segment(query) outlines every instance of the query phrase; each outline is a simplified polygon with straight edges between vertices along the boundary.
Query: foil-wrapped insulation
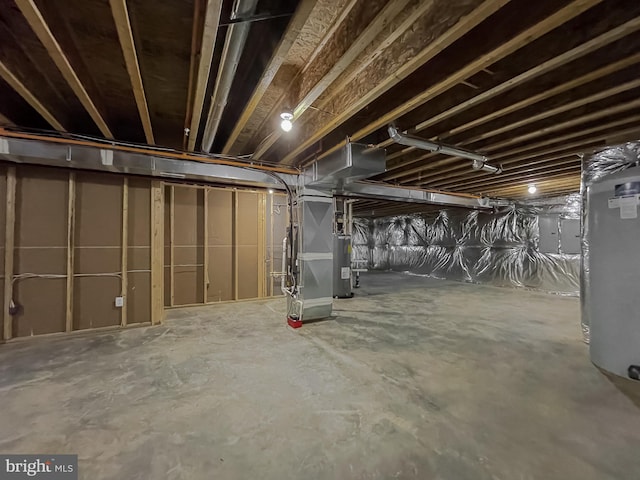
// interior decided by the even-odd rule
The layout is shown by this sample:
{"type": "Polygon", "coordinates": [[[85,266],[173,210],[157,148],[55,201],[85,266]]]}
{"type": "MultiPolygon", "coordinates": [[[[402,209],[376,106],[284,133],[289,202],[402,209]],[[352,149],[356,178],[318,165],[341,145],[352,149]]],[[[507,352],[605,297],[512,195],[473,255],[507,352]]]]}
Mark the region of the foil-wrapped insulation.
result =
{"type": "MultiPolygon", "coordinates": [[[[438,212],[379,218],[354,218],[353,258],[367,264],[369,269],[403,271],[437,278],[467,282],[536,289],[571,296],[579,296],[580,278],[580,262],[579,247],[571,254],[562,253],[559,241],[554,251],[544,252],[539,251],[539,219],[541,215],[551,216],[558,224],[557,236],[561,235],[559,227],[563,220],[579,221],[580,209],[580,195],[568,196],[505,207],[493,212],[444,209],[438,212]]],[[[579,246],[579,239],[574,240],[579,246]]]]}

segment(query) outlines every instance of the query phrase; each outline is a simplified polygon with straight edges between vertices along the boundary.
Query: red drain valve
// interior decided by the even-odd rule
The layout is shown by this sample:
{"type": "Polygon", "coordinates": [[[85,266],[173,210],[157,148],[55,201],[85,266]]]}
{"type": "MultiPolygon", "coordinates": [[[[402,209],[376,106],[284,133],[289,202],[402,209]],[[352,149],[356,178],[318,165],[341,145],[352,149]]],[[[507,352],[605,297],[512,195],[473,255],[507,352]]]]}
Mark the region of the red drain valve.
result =
{"type": "Polygon", "coordinates": [[[290,327],[295,328],[293,329],[302,327],[302,322],[297,315],[291,315],[287,317],[287,322],[290,327]]]}

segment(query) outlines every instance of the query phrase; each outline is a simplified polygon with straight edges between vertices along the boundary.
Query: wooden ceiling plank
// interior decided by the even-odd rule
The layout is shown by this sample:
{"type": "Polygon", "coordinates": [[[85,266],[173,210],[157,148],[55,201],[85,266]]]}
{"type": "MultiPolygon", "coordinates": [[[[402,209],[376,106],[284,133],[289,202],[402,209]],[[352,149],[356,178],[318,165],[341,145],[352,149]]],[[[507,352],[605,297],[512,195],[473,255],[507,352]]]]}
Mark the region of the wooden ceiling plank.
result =
{"type": "Polygon", "coordinates": [[[34,32],[46,49],[63,76],[104,136],[109,139],[113,139],[113,135],[108,126],[72,67],[66,55],[52,33],[38,8],[33,0],[15,0],[18,7],[34,32]]]}
{"type": "Polygon", "coordinates": [[[109,0],[111,10],[116,27],[119,40],[125,61],[139,114],[144,131],[147,143],[151,145],[155,144],[152,126],[141,74],[137,54],[126,3],[126,0],[109,0]]]}
{"type": "MultiPolygon", "coordinates": [[[[348,49],[322,78],[317,81],[311,90],[298,100],[297,104],[293,109],[294,121],[300,118],[307,110],[326,90],[353,62],[357,60],[363,51],[406,6],[409,0],[394,0],[387,3],[383,9],[355,40],[348,49]]],[[[277,141],[283,134],[281,130],[277,130],[261,143],[252,157],[259,160],[277,141]]]]}
{"type": "MultiPolygon", "coordinates": [[[[400,105],[359,130],[351,136],[351,140],[358,140],[372,133],[450,89],[461,81],[472,76],[530,43],[588,10],[603,0],[575,0],[542,21],[537,23],[504,43],[499,47],[483,55],[437,84],[430,87],[416,96],[400,105]]],[[[300,153],[311,144],[307,140],[283,159],[283,163],[288,164],[300,153]]],[[[341,142],[318,157],[323,158],[345,144],[341,142]]]]}
{"type": "MultiPolygon", "coordinates": [[[[578,125],[596,120],[600,118],[616,114],[639,107],[640,107],[640,99],[629,102],[627,102],[584,115],[568,121],[558,123],[552,126],[542,128],[498,143],[490,146],[483,150],[490,152],[511,145],[521,143],[525,141],[578,125]]],[[[400,182],[410,181],[404,177],[413,173],[423,171],[427,168],[432,169],[439,166],[456,163],[462,160],[457,157],[452,157],[434,163],[406,171],[400,176],[398,176],[400,182]]],[[[466,142],[460,144],[465,146],[466,142]]]]}
{"type": "Polygon", "coordinates": [[[574,156],[566,157],[561,161],[557,160],[553,160],[536,164],[531,164],[520,168],[505,176],[487,177],[475,181],[453,183],[443,188],[454,190],[460,188],[483,188],[499,184],[503,184],[507,185],[516,183],[526,175],[530,174],[543,173],[547,174],[554,173],[570,168],[574,168],[581,165],[581,159],[575,155],[574,156]]]}
{"type": "MultiPolygon", "coordinates": [[[[571,171],[575,172],[575,173],[579,179],[580,173],[580,166],[576,166],[568,171],[546,175],[540,172],[523,176],[517,181],[513,181],[513,188],[517,188],[517,184],[528,184],[541,182],[548,180],[567,177],[567,176],[571,175],[571,171]]],[[[512,185],[512,183],[502,185],[498,184],[491,186],[486,187],[488,188],[476,187],[463,187],[455,190],[464,193],[483,193],[498,189],[499,188],[512,185]]]]}
{"type": "Polygon", "coordinates": [[[294,16],[291,20],[279,44],[271,58],[249,100],[235,125],[233,130],[226,142],[222,152],[224,154],[230,153],[240,134],[255,111],[280,68],[286,60],[290,50],[294,44],[313,9],[315,5],[315,0],[301,0],[297,8],[294,16]]]}
{"type": "Polygon", "coordinates": [[[215,45],[217,36],[222,5],[222,0],[208,0],[207,3],[204,24],[198,69],[196,80],[195,92],[193,96],[192,111],[188,144],[188,151],[194,151],[195,145],[197,138],[204,105],[204,99],[209,78],[215,45]]]}
{"type": "Polygon", "coordinates": [[[57,131],[63,132],[67,131],[62,124],[56,117],[54,113],[48,110],[22,82],[14,75],[4,63],[0,61],[0,77],[8,84],[32,107],[57,131]]]}
{"type": "MultiPolygon", "coordinates": [[[[637,53],[617,61],[550,89],[522,100],[499,110],[494,111],[489,114],[479,118],[432,138],[432,141],[441,140],[445,140],[450,137],[509,114],[539,102],[583,85],[616,72],[640,62],[640,53],[637,53]]],[[[388,159],[395,159],[405,155],[415,150],[415,147],[407,147],[388,157],[388,159]]],[[[413,162],[414,161],[410,161],[393,166],[393,171],[413,162]]],[[[380,146],[385,147],[388,143],[384,141],[380,146]]],[[[455,107],[443,113],[454,111],[457,107],[455,107]]]]}
{"type": "MultiPolygon", "coordinates": [[[[628,35],[640,29],[640,17],[637,17],[614,29],[608,31],[568,51],[540,64],[533,68],[481,94],[446,111],[416,125],[415,130],[419,132],[443,120],[484,102],[520,85],[578,59],[628,35]]],[[[500,111],[494,112],[478,123],[478,119],[469,126],[465,125],[464,130],[458,129],[446,133],[452,135],[486,122],[516,110],[520,109],[598,78],[607,74],[638,62],[639,55],[635,54],[629,59],[623,59],[621,65],[612,64],[589,74],[525,100],[500,111]]]]}
{"type": "MultiPolygon", "coordinates": [[[[612,136],[613,132],[609,131],[596,136],[582,139],[578,141],[567,144],[563,144],[534,152],[524,155],[517,156],[509,160],[502,163],[503,168],[507,168],[504,172],[508,172],[510,168],[514,168],[524,163],[534,160],[538,157],[556,153],[560,151],[569,150],[573,153],[578,154],[582,152],[593,144],[604,142],[606,143],[608,138],[612,136]]],[[[442,175],[440,180],[430,179],[424,183],[431,186],[437,187],[444,183],[448,183],[457,181],[456,179],[474,172],[466,172],[466,174],[452,176],[442,175]]],[[[636,132],[640,128],[637,124],[632,127],[614,134],[622,136],[627,134],[636,132]]]]}
{"type": "MultiPolygon", "coordinates": [[[[373,84],[362,92],[352,95],[353,101],[329,121],[325,122],[306,139],[300,142],[298,146],[283,159],[283,163],[291,164],[295,158],[338,126],[342,124],[355,115],[363,108],[396,85],[461,37],[506,4],[510,0],[486,0],[468,14],[461,17],[452,27],[445,31],[434,40],[428,35],[424,36],[425,44],[421,47],[416,44],[415,49],[422,48],[410,60],[391,72],[381,80],[373,79],[373,84]]],[[[433,31],[437,29],[437,19],[433,18],[434,24],[430,24],[425,21],[416,26],[418,28],[433,31]]],[[[331,150],[335,151],[345,143],[341,143],[331,150]]]]}

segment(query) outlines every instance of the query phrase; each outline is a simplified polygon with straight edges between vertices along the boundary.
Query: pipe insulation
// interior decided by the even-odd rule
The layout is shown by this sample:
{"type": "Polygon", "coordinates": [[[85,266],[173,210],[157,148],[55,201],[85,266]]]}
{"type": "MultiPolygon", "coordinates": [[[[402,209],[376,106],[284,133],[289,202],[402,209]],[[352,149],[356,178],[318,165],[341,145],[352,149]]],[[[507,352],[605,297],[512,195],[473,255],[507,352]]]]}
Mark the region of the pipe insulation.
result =
{"type": "MultiPolygon", "coordinates": [[[[203,151],[210,152],[218,130],[224,110],[227,104],[230,92],[252,22],[232,23],[227,32],[221,62],[218,71],[203,136],[202,145],[203,151]]],[[[257,5],[257,0],[237,0],[234,4],[234,10],[232,14],[232,19],[239,17],[243,18],[253,15],[257,5]]]]}

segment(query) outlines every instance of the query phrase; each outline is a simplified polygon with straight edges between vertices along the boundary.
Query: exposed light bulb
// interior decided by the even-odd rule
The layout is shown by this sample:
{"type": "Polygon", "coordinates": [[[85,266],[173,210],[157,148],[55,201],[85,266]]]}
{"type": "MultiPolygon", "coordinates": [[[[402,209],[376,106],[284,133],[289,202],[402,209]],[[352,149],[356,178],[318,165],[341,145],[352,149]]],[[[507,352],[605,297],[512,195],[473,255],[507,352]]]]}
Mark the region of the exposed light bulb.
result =
{"type": "Polygon", "coordinates": [[[285,111],[280,114],[280,116],[282,120],[280,125],[283,131],[288,132],[292,130],[293,123],[292,125],[293,114],[289,111],[285,111]]]}
{"type": "Polygon", "coordinates": [[[269,194],[273,194],[274,192],[274,190],[273,189],[269,189],[268,192],[269,194]]]}
{"type": "Polygon", "coordinates": [[[292,122],[289,120],[282,120],[282,121],[280,125],[282,130],[286,132],[288,132],[292,130],[292,122]]]}
{"type": "Polygon", "coordinates": [[[537,187],[534,185],[530,185],[528,188],[529,195],[530,194],[535,194],[537,190],[537,187]]]}

